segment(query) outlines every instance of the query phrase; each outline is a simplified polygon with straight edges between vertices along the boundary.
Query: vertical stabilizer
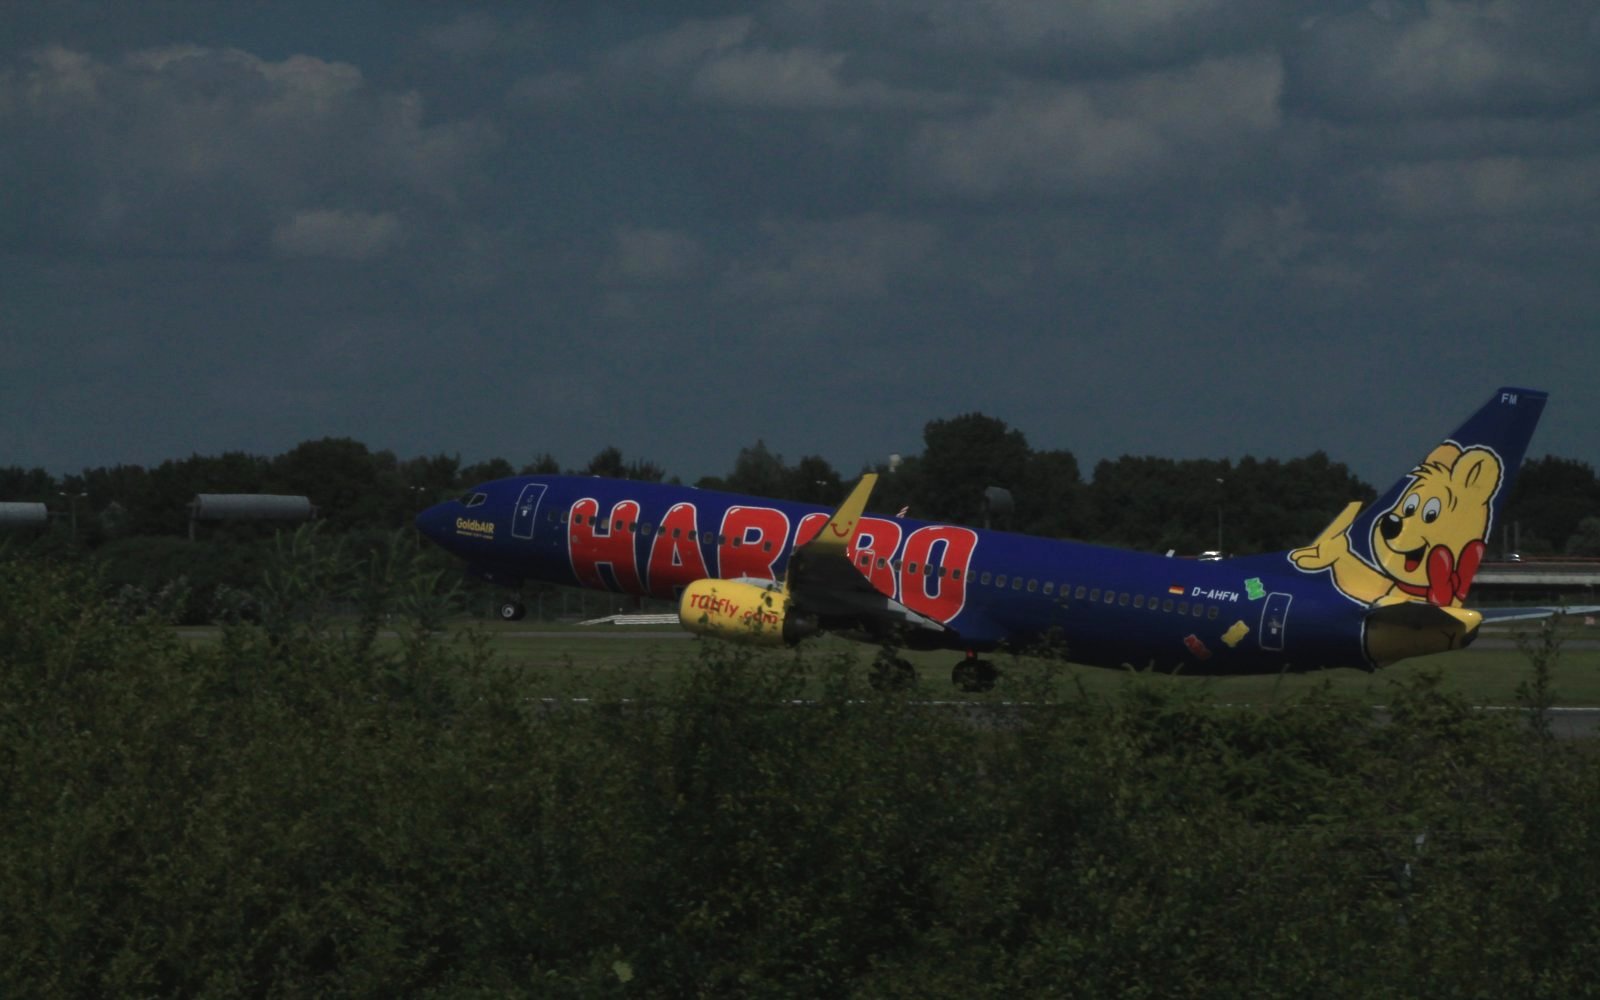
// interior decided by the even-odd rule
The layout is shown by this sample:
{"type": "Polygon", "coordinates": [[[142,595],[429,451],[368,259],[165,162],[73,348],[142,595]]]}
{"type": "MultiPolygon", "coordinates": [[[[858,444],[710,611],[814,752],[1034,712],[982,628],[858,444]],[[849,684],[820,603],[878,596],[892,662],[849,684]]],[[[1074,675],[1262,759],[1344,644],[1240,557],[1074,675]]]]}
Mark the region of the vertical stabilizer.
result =
{"type": "Polygon", "coordinates": [[[1353,504],[1311,545],[1289,553],[1294,565],[1306,572],[1330,570],[1337,588],[1349,598],[1371,604],[1388,604],[1416,600],[1444,607],[1460,607],[1497,524],[1548,396],[1541,391],[1504,386],[1371,504],[1357,512],[1353,504]]]}

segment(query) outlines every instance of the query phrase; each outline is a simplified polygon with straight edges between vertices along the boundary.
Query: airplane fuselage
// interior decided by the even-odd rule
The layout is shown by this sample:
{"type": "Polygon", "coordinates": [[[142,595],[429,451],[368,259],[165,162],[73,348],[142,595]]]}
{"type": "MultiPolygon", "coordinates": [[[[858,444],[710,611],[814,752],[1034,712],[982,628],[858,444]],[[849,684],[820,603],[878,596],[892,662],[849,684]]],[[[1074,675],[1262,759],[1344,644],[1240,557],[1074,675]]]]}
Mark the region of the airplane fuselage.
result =
{"type": "MultiPolygon", "coordinates": [[[[1366,606],[1336,593],[1322,577],[1298,572],[1284,554],[1202,561],[918,520],[869,515],[862,518],[848,549],[851,563],[879,594],[943,628],[903,628],[897,637],[911,646],[979,651],[1049,645],[1074,662],[1199,673],[1244,673],[1373,665],[1362,644],[1366,606]]],[[[571,476],[529,476],[483,483],[461,498],[432,507],[417,518],[420,529],[486,579],[514,587],[529,580],[672,600],[696,580],[782,581],[793,553],[829,523],[829,508],[663,484],[571,476]]],[[[851,608],[841,605],[823,624],[850,635],[851,608]]]]}

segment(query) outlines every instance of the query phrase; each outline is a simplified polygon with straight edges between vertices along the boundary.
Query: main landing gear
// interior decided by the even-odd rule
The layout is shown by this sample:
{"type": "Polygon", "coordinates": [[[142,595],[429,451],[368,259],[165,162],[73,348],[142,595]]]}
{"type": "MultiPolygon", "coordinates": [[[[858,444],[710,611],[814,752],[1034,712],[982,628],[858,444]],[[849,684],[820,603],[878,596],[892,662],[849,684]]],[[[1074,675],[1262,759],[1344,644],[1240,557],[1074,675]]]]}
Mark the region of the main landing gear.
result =
{"type": "Polygon", "coordinates": [[[916,684],[917,679],[914,667],[909,661],[895,654],[893,648],[885,647],[876,658],[868,677],[870,685],[877,691],[896,691],[908,689],[916,684]]]}
{"type": "Polygon", "coordinates": [[[958,689],[967,692],[985,692],[994,688],[998,675],[998,670],[990,661],[977,657],[976,651],[968,651],[966,657],[952,669],[951,680],[958,689]]]}
{"type": "Polygon", "coordinates": [[[500,620],[509,622],[522,620],[526,613],[526,606],[520,601],[513,599],[509,599],[502,602],[497,609],[497,613],[500,620]]]}

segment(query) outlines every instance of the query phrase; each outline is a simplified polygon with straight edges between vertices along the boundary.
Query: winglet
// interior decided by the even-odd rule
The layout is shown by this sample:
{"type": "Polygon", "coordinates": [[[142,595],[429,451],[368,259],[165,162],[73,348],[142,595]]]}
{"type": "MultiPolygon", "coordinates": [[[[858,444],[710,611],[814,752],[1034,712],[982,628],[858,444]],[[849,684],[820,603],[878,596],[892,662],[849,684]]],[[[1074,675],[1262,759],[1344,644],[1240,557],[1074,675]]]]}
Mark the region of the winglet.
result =
{"type": "Polygon", "coordinates": [[[815,537],[803,547],[814,555],[821,556],[844,555],[852,540],[871,493],[878,479],[878,473],[865,473],[860,480],[815,537]]]}

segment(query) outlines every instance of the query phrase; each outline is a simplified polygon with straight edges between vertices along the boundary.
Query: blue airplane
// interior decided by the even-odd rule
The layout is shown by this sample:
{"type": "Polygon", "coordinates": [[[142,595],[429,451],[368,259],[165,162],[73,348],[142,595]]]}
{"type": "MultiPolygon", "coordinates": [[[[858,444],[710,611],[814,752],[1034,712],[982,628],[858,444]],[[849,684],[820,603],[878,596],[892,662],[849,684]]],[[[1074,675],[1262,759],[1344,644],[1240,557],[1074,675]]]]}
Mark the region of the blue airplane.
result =
{"type": "MultiPolygon", "coordinates": [[[[1542,391],[1508,387],[1500,390],[1371,504],[1352,503],[1310,544],[1287,552],[1203,561],[865,512],[877,475],[865,474],[837,509],[665,484],[551,474],[492,480],[422,512],[415,523],[426,536],[465,561],[470,574],[517,590],[528,580],[677,600],[681,626],[697,634],[781,646],[827,631],[886,646],[874,683],[897,683],[911,671],[893,648],[963,650],[951,680],[966,691],[992,688],[997,671],[981,654],[1003,648],[1054,647],[1077,663],[1214,674],[1256,673],[1341,667],[1376,668],[1413,656],[1460,648],[1473,641],[1484,621],[1546,617],[1558,608],[1467,609],[1465,599],[1548,396],[1542,391]]],[[[501,618],[520,620],[525,608],[514,596],[500,605],[501,618]]]]}

